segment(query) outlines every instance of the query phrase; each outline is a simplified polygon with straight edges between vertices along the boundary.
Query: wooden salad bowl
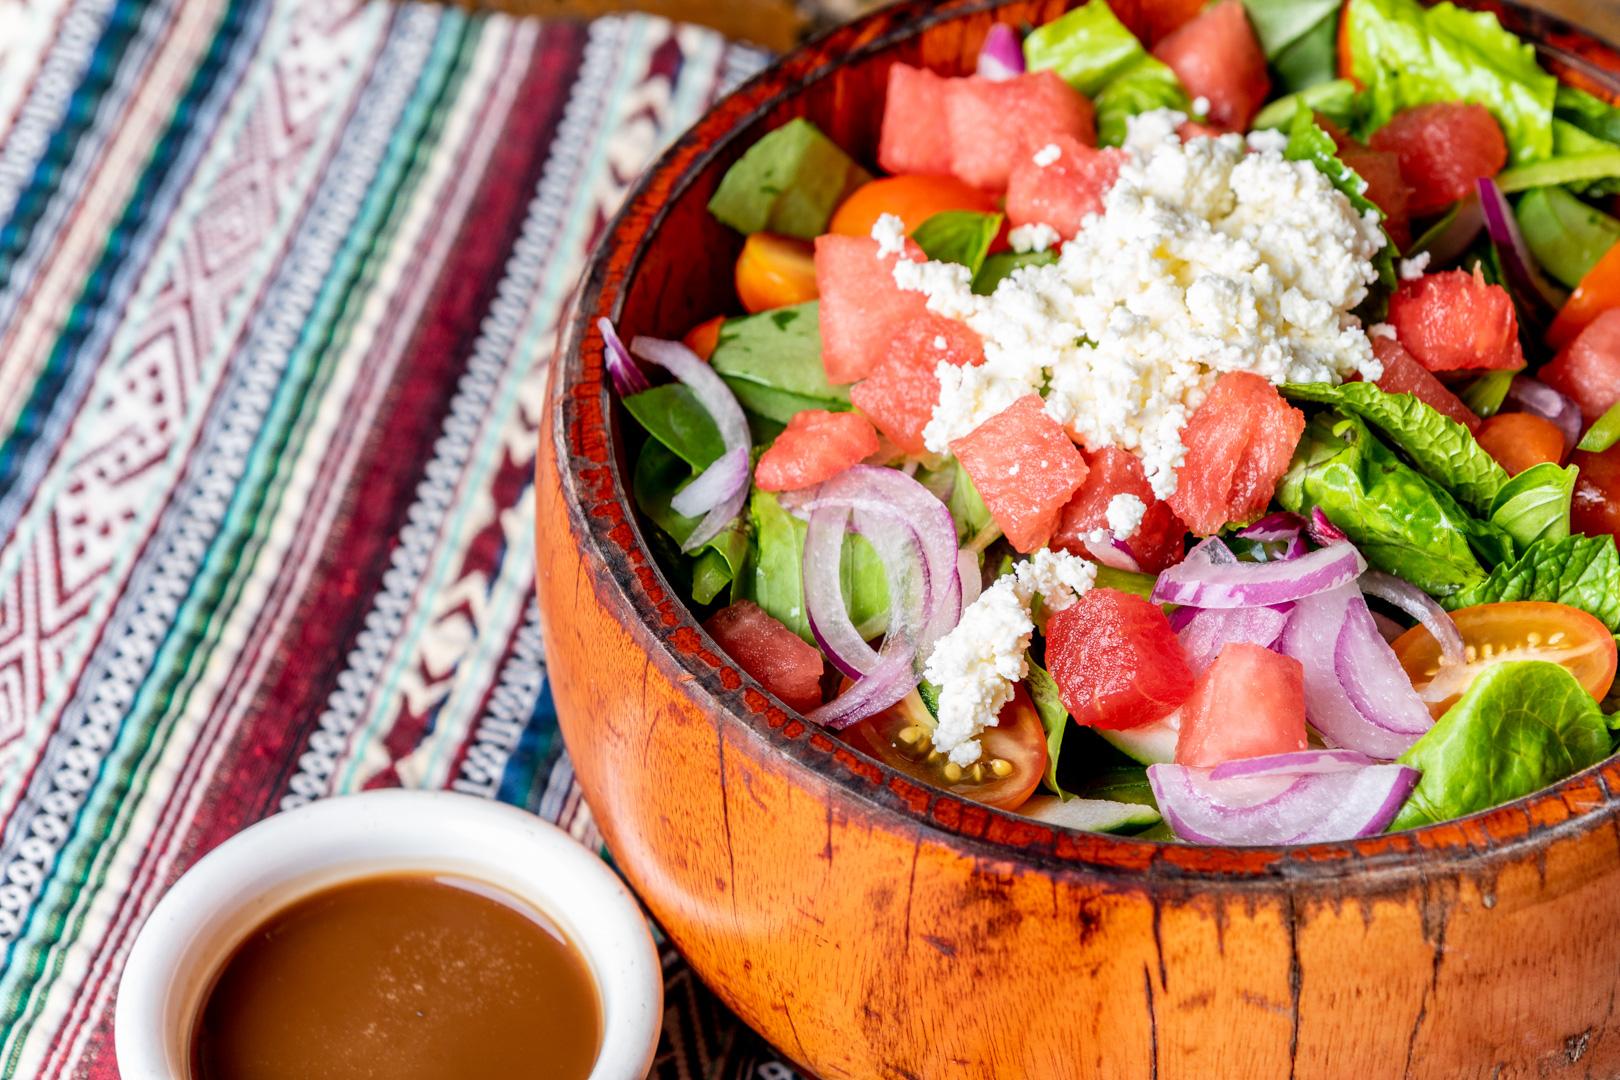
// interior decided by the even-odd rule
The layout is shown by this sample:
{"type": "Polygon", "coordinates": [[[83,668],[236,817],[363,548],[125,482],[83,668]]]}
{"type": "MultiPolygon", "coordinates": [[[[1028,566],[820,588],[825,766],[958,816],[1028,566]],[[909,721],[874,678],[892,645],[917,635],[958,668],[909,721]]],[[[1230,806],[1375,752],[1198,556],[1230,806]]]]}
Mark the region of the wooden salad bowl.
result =
{"type": "MultiPolygon", "coordinates": [[[[1226,849],[1153,842],[1053,828],[919,785],[845,746],[768,695],[707,637],[653,560],[627,490],[638,433],[609,395],[596,319],[608,315],[623,333],[676,338],[705,317],[738,310],[729,280],[742,241],[704,209],[726,167],[767,129],[804,115],[868,165],[874,160],[887,67],[896,60],[966,74],[992,21],[1039,24],[1062,12],[1061,0],[912,0],[840,29],[791,54],[714,108],[642,178],[595,253],[554,362],[536,469],[539,590],[552,689],[572,762],[617,865],[695,970],[739,1016],[807,1070],[823,1077],[1260,1080],[1304,1078],[1620,1076],[1620,763],[1614,758],[1533,796],[1460,820],[1366,840],[1296,847],[1226,849]]],[[[1510,8],[1503,18],[1560,51],[1555,71],[1611,96],[1601,69],[1620,70],[1620,59],[1600,44],[1510,8]]],[[[1192,15],[1202,0],[1114,0],[1115,11],[1150,44],[1192,15]]]]}

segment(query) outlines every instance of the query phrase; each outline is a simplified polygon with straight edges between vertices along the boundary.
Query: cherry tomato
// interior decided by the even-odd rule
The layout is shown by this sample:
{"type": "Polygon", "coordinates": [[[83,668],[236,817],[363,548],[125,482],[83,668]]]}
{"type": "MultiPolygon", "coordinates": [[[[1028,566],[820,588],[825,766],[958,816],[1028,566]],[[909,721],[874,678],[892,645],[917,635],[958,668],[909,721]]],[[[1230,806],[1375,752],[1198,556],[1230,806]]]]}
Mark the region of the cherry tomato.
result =
{"type": "Polygon", "coordinates": [[[735,285],[744,308],[751,313],[793,305],[817,299],[820,293],[816,282],[813,246],[805,241],[763,232],[748,236],[736,265],[735,285]]]}
{"type": "MultiPolygon", "coordinates": [[[[1464,641],[1467,662],[1463,673],[1440,700],[1427,702],[1436,719],[1455,703],[1477,675],[1492,665],[1512,660],[1545,660],[1565,666],[1594,698],[1600,700],[1606,695],[1616,675],[1617,655],[1615,639],[1600,620],[1581,610],[1554,602],[1517,601],[1479,605],[1451,613],[1464,641]]],[[[1438,672],[1440,664],[1440,647],[1426,628],[1418,625],[1391,644],[1399,660],[1421,697],[1438,672]]]]}
{"type": "Polygon", "coordinates": [[[1620,244],[1616,244],[1586,273],[1557,315],[1546,336],[1547,343],[1554,349],[1561,349],[1605,311],[1620,306],[1620,244]]]}
{"type": "Polygon", "coordinates": [[[1560,429],[1548,420],[1526,413],[1499,413],[1483,421],[1476,433],[1477,443],[1511,475],[1516,475],[1535,465],[1545,463],[1561,463],[1565,446],[1564,436],[1560,429]]]}
{"type": "Polygon", "coordinates": [[[1577,450],[1572,456],[1572,462],[1579,470],[1572,501],[1571,530],[1591,536],[1620,534],[1620,442],[1605,451],[1597,453],[1577,450]]]}
{"type": "Polygon", "coordinates": [[[829,226],[829,233],[867,237],[880,214],[889,213],[901,218],[907,235],[935,214],[950,210],[964,210],[993,214],[997,209],[994,198],[951,176],[915,174],[890,177],[874,180],[860,187],[839,206],[829,226]]]}
{"type": "Polygon", "coordinates": [[[1014,697],[998,714],[998,726],[986,729],[979,738],[982,750],[980,761],[964,770],[933,749],[928,736],[935,723],[915,689],[901,702],[844,730],[840,736],[845,742],[908,776],[956,795],[1000,809],[1012,810],[1024,803],[1041,780],[1048,762],[1046,735],[1024,685],[1016,685],[1014,697]]]}
{"type": "Polygon", "coordinates": [[[700,323],[690,329],[682,339],[683,343],[703,360],[708,361],[718,345],[720,331],[727,317],[720,315],[700,323]]]}

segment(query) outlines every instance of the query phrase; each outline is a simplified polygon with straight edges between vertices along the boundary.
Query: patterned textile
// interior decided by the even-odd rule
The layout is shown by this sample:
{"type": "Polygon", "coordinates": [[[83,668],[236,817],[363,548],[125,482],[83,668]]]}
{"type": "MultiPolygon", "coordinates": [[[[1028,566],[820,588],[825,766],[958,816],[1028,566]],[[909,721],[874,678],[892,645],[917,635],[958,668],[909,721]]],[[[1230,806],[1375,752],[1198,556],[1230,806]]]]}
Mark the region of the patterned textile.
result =
{"type": "MultiPolygon", "coordinates": [[[[636,172],[725,87],[757,69],[764,57],[704,30],[637,15],[580,25],[472,15],[447,7],[348,0],[0,0],[0,998],[0,1077],[116,1077],[111,1025],[119,972],[144,917],[187,866],[248,823],[315,798],[379,786],[448,787],[529,807],[600,848],[556,731],[533,597],[532,465],[546,369],[563,305],[590,247],[636,172]]],[[[785,1080],[793,1075],[668,953],[668,1014],[655,1076],[785,1080]]]]}

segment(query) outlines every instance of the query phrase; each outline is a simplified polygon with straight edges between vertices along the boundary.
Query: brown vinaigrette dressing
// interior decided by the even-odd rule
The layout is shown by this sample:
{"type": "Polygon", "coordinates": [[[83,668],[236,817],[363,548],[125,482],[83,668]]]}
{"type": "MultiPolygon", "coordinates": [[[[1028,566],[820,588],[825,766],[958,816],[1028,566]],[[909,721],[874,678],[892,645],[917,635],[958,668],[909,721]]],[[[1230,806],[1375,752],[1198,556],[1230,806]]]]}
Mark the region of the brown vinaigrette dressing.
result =
{"type": "Polygon", "coordinates": [[[351,881],[317,893],[275,913],[242,942],[220,971],[197,1021],[192,1054],[194,1080],[487,1080],[586,1080],[598,1055],[603,1028],[598,992],[582,955],[546,917],[490,885],[445,875],[399,874],[351,881]]]}

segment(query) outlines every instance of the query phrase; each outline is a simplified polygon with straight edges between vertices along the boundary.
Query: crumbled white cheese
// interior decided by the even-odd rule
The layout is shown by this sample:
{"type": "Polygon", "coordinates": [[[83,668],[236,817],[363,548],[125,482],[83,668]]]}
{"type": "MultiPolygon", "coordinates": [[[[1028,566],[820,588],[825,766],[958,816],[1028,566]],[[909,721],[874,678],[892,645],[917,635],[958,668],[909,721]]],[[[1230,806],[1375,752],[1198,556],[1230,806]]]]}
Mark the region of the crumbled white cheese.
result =
{"type": "Polygon", "coordinates": [[[904,221],[894,214],[882,213],[872,227],[870,236],[879,243],[878,258],[904,253],[906,235],[904,221]]]}
{"type": "Polygon", "coordinates": [[[1043,252],[1060,241],[1061,237],[1055,228],[1044,223],[1031,223],[1012,228],[1008,234],[1008,242],[1015,253],[1043,252]]]}
{"type": "Polygon", "coordinates": [[[947,338],[942,335],[936,335],[933,341],[933,346],[936,350],[943,351],[947,349],[949,344],[947,338]]]}
{"type": "Polygon", "coordinates": [[[1249,133],[1246,137],[1247,144],[1250,150],[1257,152],[1273,151],[1278,153],[1282,153],[1290,141],[1289,136],[1279,129],[1258,129],[1249,133]]]}
{"type": "Polygon", "coordinates": [[[1399,263],[1399,275],[1403,281],[1415,280],[1423,276],[1431,260],[1431,252],[1423,251],[1409,259],[1401,259],[1399,263]]]}
{"type": "Polygon", "coordinates": [[[1033,155],[1033,161],[1035,165],[1044,168],[1049,166],[1060,160],[1062,152],[1058,144],[1052,143],[1046,145],[1033,155]]]}
{"type": "Polygon", "coordinates": [[[1014,683],[1028,675],[1026,653],[1034,627],[1028,606],[1037,593],[1051,612],[1066,608],[1095,583],[1096,566],[1063,552],[1042,549],[1013,573],[998,580],[964,611],[957,627],[937,641],[926,665],[925,678],[940,687],[937,725],[933,734],[933,746],[960,767],[971,765],[982,756],[978,736],[987,727],[997,726],[1000,709],[1012,699],[1014,683]]]}
{"type": "Polygon", "coordinates": [[[990,297],[974,296],[965,266],[900,261],[893,274],[900,287],[926,293],[930,310],[964,321],[983,338],[986,363],[972,368],[939,367],[940,398],[923,435],[928,449],[937,453],[1027,393],[1043,394],[1047,413],[1087,448],[1115,445],[1138,453],[1157,497],[1172,495],[1185,450],[1179,434],[1222,372],[1252,371],[1273,382],[1338,382],[1353,371],[1375,380],[1382,372],[1353,310],[1377,276],[1370,259],[1386,242],[1373,212],[1361,216],[1312,164],[1288,161],[1274,148],[1247,154],[1241,135],[1179,141],[1174,129],[1185,117],[1173,110],[1157,110],[1129,119],[1131,155],[1104,200],[1104,213],[1089,218],[1055,264],[1019,268],[990,297]]]}
{"type": "Polygon", "coordinates": [[[1392,325],[1381,322],[1373,325],[1367,329],[1368,338],[1386,338],[1390,340],[1396,340],[1398,336],[1396,329],[1392,325]]]}
{"type": "Polygon", "coordinates": [[[1208,98],[1204,96],[1199,96],[1194,99],[1192,103],[1192,110],[1194,115],[1201,117],[1207,116],[1211,106],[1208,98]]]}
{"type": "Polygon", "coordinates": [[[1105,515],[1109,530],[1116,539],[1125,540],[1135,533],[1148,509],[1145,502],[1137,496],[1129,493],[1114,495],[1106,509],[1105,515]]]}

